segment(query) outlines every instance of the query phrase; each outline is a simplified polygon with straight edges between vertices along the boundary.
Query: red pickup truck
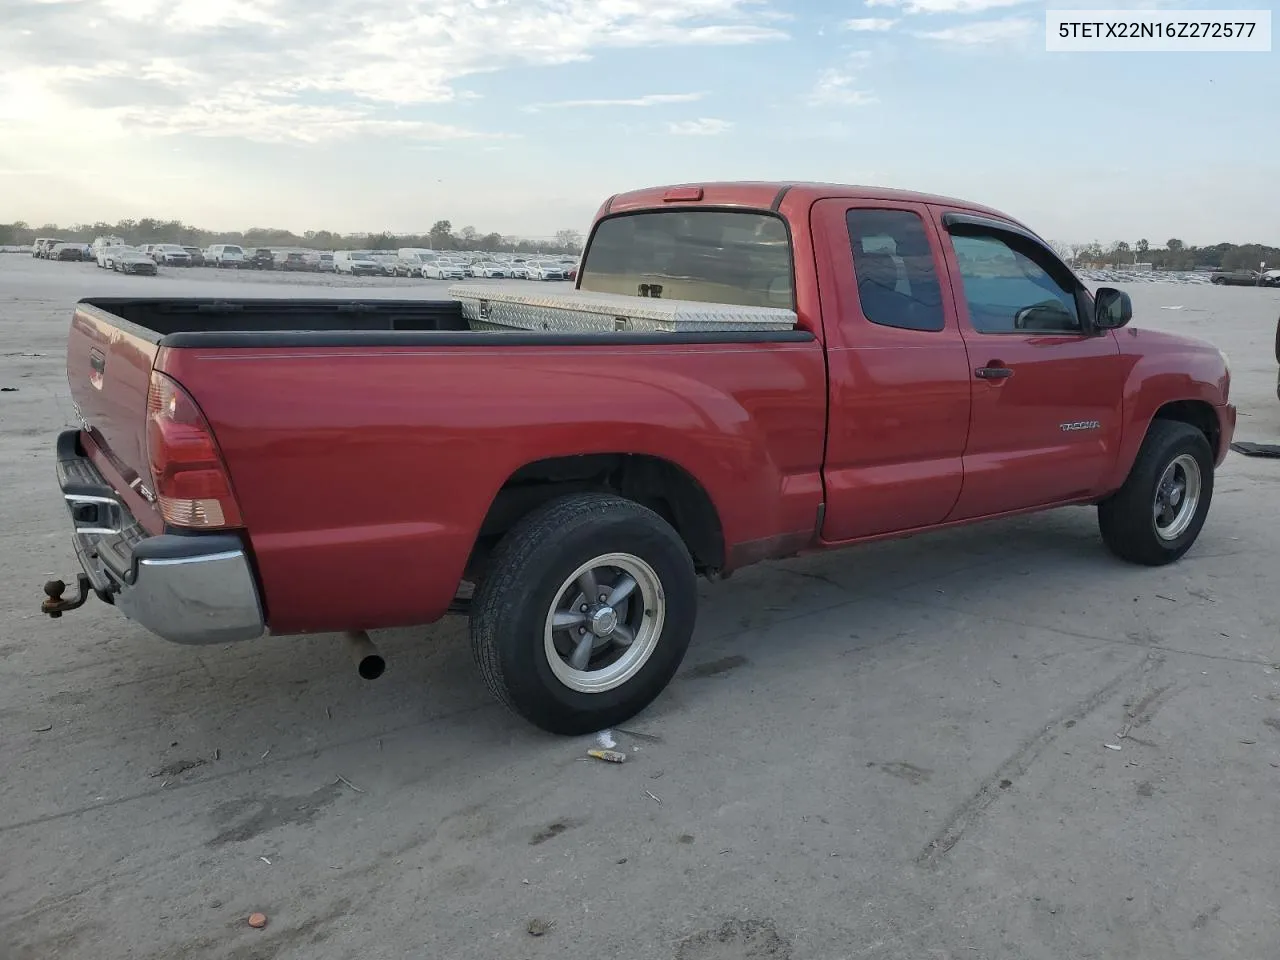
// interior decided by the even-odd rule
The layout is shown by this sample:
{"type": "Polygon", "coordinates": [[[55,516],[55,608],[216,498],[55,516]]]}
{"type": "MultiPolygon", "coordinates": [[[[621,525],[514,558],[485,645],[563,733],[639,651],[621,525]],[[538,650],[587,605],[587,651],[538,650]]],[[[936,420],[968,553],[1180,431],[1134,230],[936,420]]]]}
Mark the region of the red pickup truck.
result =
{"type": "Polygon", "coordinates": [[[68,379],[83,428],[58,437],[57,468],[84,573],[72,598],[60,580],[46,585],[45,612],[59,616],[94,594],[160,637],[191,644],[330,631],[349,635],[369,676],[381,669],[364,630],[430,623],[451,612],[468,614],[475,658],[494,694],[534,724],[557,733],[583,733],[623,721],[651,703],[676,672],[695,628],[697,575],[717,579],[754,562],[1066,505],[1096,504],[1103,543],[1125,561],[1155,566],[1179,559],[1199,536],[1235,425],[1227,358],[1211,344],[1130,326],[1131,300],[1117,289],[1088,290],[1040,237],[1004,214],[970,203],[907,192],[821,184],[709,183],[619,193],[599,209],[581,263],[576,289],[794,310],[795,329],[745,333],[529,332],[471,329],[457,301],[88,298],[76,305],[68,343],[68,379]]]}

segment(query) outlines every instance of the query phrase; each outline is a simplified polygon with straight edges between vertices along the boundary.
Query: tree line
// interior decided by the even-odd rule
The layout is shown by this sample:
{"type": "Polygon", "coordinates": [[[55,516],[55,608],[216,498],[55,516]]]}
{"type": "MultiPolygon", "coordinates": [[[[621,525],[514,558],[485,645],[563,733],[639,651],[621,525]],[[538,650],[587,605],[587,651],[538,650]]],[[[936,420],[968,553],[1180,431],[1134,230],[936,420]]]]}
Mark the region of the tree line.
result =
{"type": "MultiPolygon", "coordinates": [[[[255,228],[243,231],[210,231],[176,221],[145,218],[108,223],[78,224],[69,227],[47,224],[35,228],[22,221],[0,225],[0,245],[29,245],[38,236],[55,236],[71,242],[90,242],[99,235],[114,235],[133,245],[157,242],[169,242],[203,247],[216,242],[229,242],[251,247],[299,247],[327,250],[358,249],[390,250],[405,247],[488,252],[580,254],[584,237],[578,230],[562,229],[550,241],[521,239],[492,232],[483,234],[470,225],[456,231],[449,220],[438,220],[426,234],[357,233],[341,234],[330,231],[307,231],[299,235],[285,229],[255,228]]],[[[1280,268],[1280,248],[1265,245],[1221,243],[1207,246],[1188,245],[1175,238],[1166,241],[1163,247],[1153,247],[1149,241],[1073,244],[1054,244],[1060,255],[1077,266],[1119,267],[1136,263],[1151,263],[1156,270],[1255,269],[1263,262],[1280,268]]]]}
{"type": "Polygon", "coordinates": [[[1206,246],[1187,245],[1177,238],[1166,240],[1164,247],[1154,247],[1144,238],[1132,244],[1125,241],[1115,241],[1105,247],[1099,243],[1055,245],[1060,255],[1077,266],[1092,267],[1120,267],[1137,263],[1151,263],[1154,270],[1172,270],[1187,271],[1205,268],[1233,270],[1238,269],[1258,269],[1261,262],[1280,269],[1280,248],[1259,244],[1242,244],[1222,243],[1206,246]]]}
{"type": "Polygon", "coordinates": [[[362,249],[393,250],[403,247],[490,252],[576,254],[582,250],[582,233],[572,229],[561,229],[552,240],[531,240],[505,236],[496,232],[482,234],[475,227],[465,226],[456,231],[449,220],[438,220],[426,234],[359,233],[341,234],[330,231],[307,231],[299,235],[285,229],[255,228],[243,231],[213,231],[191,226],[180,221],[145,218],[138,220],[128,219],[113,223],[100,222],[67,226],[48,224],[35,227],[21,221],[0,225],[0,245],[30,245],[36,237],[51,236],[70,242],[90,243],[97,236],[116,236],[133,245],[164,242],[203,247],[213,243],[234,243],[249,247],[297,247],[324,250],[362,249]]]}

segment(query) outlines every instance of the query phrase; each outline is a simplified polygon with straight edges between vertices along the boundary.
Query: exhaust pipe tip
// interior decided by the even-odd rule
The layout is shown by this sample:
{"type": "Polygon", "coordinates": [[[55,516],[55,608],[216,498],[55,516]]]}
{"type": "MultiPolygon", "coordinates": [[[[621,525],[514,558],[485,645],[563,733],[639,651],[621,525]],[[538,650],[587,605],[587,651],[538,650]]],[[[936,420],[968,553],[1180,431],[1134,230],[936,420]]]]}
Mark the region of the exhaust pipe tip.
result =
{"type": "Polygon", "coordinates": [[[360,677],[366,680],[373,680],[379,678],[385,671],[386,663],[384,658],[373,643],[365,631],[347,631],[344,636],[360,677]]]}
{"type": "Polygon", "coordinates": [[[360,658],[357,663],[357,671],[360,677],[367,680],[376,679],[382,675],[386,666],[384,658],[379,654],[375,653],[360,658]]]}

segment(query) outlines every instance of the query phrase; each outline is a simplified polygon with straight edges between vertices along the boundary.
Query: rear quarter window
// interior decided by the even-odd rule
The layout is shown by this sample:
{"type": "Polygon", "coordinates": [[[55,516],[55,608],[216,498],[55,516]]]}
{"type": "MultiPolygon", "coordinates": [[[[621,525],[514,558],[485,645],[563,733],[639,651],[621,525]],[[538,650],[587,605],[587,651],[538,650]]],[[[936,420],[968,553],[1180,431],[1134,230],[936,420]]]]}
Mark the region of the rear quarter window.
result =
{"type": "Polygon", "coordinates": [[[586,291],[751,306],[794,309],[793,259],[789,234],[781,217],[766,212],[683,209],[623,214],[599,221],[579,271],[579,289],[586,291]]]}

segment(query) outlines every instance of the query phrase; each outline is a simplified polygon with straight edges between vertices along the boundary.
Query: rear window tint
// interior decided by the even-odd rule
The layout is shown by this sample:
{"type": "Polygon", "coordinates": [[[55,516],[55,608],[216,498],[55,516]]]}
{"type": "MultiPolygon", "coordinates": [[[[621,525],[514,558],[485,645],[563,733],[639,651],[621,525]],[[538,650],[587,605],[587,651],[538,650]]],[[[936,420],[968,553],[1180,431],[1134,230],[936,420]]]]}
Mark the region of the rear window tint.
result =
{"type": "Polygon", "coordinates": [[[919,331],[942,331],[945,325],[940,285],[933,254],[921,218],[912,211],[885,209],[851,209],[846,216],[861,309],[867,320],[879,325],[919,331]]]}
{"type": "Polygon", "coordinates": [[[792,250],[786,227],[780,218],[768,213],[684,209],[625,214],[599,222],[579,272],[579,288],[585,291],[752,306],[794,309],[792,250]]]}

